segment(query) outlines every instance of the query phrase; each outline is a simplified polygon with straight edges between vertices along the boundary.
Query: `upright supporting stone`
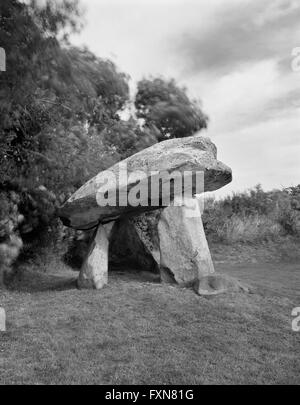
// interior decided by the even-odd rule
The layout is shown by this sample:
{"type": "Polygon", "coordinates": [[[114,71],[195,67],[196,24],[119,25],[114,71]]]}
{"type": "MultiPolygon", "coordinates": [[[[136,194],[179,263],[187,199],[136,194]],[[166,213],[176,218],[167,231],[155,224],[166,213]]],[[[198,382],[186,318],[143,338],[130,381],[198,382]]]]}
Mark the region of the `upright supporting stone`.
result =
{"type": "Polygon", "coordinates": [[[214,268],[203,227],[201,215],[197,199],[186,199],[183,206],[170,206],[163,210],[158,224],[158,228],[160,251],[160,268],[162,280],[167,282],[173,280],[179,284],[192,284],[202,277],[214,273],[214,268]]]}
{"type": "Polygon", "coordinates": [[[6,316],[4,308],[0,307],[0,332],[5,332],[6,330],[6,316]]]}
{"type": "Polygon", "coordinates": [[[87,256],[82,266],[77,283],[79,288],[90,288],[101,289],[108,281],[108,258],[109,240],[114,222],[109,223],[104,225],[100,224],[95,232],[95,236],[91,242],[88,252],[87,256]]]}

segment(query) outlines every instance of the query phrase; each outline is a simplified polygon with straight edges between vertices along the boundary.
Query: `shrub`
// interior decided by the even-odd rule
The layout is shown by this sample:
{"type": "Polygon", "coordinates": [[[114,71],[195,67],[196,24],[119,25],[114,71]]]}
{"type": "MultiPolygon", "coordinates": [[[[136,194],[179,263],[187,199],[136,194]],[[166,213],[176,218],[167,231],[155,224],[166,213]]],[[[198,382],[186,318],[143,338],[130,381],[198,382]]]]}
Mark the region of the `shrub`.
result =
{"type": "Polygon", "coordinates": [[[211,241],[231,243],[238,242],[251,242],[256,243],[268,240],[273,240],[281,236],[285,236],[300,237],[300,212],[298,203],[300,200],[299,188],[278,190],[266,192],[265,193],[259,185],[254,188],[243,193],[237,193],[220,200],[215,200],[212,198],[206,200],[205,208],[203,214],[203,223],[208,237],[211,241]]]}
{"type": "Polygon", "coordinates": [[[219,239],[228,243],[243,242],[258,242],[270,240],[274,240],[276,238],[282,233],[282,229],[280,225],[270,218],[266,216],[260,215],[239,216],[235,214],[231,217],[225,220],[223,226],[216,229],[216,232],[219,239]]]}

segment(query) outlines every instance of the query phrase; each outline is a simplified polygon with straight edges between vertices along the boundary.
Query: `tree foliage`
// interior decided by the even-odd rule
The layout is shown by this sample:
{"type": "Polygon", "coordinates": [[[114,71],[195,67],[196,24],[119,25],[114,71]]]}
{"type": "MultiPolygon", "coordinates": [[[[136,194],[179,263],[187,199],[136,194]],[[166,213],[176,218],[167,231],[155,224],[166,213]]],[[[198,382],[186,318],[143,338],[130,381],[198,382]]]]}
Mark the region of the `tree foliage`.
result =
{"type": "Polygon", "coordinates": [[[145,120],[146,125],[151,125],[156,127],[160,133],[159,140],[184,137],[192,135],[203,128],[207,127],[208,118],[201,110],[199,102],[190,99],[187,94],[186,89],[178,86],[174,80],[165,80],[161,78],[156,78],[152,79],[143,79],[138,84],[138,88],[135,100],[135,106],[137,110],[137,116],[145,120]]]}
{"type": "Polygon", "coordinates": [[[119,121],[115,123],[104,131],[104,136],[106,143],[115,148],[122,158],[123,159],[131,155],[152,145],[158,141],[155,135],[150,129],[146,128],[142,129],[135,119],[132,118],[127,121],[119,121]]]}
{"type": "MultiPolygon", "coordinates": [[[[43,184],[57,191],[61,186],[62,173],[65,178],[64,187],[77,186],[90,175],[88,168],[89,155],[90,130],[94,134],[92,127],[96,127],[99,133],[104,129],[119,120],[117,113],[128,99],[128,91],[127,76],[117,70],[116,66],[110,61],[97,58],[86,49],[77,49],[66,45],[67,32],[77,30],[80,26],[78,6],[77,1],[63,1],[56,4],[48,0],[44,6],[39,8],[34,0],[28,6],[16,0],[10,0],[0,5],[1,25],[0,43],[4,45],[7,57],[7,72],[1,72],[0,109],[0,173],[2,181],[18,180],[24,184],[28,183],[32,186],[43,184]],[[64,42],[58,40],[59,33],[63,31],[64,42]]],[[[104,168],[99,154],[99,162],[96,168],[104,168]]],[[[107,152],[107,147],[102,147],[103,154],[107,152]]],[[[99,145],[103,143],[99,136],[99,145]]]]}

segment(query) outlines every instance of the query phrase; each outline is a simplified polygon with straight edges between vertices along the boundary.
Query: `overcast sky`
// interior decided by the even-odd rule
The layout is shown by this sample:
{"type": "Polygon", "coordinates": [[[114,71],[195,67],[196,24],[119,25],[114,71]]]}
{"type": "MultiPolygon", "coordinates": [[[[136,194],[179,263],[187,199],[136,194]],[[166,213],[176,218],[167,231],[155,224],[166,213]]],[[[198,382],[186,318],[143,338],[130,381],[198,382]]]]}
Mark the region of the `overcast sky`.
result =
{"type": "Polygon", "coordinates": [[[190,95],[201,99],[204,111],[210,116],[209,128],[201,134],[211,137],[218,147],[218,158],[233,169],[233,182],[218,193],[224,195],[234,190],[239,192],[260,182],[266,190],[300,184],[300,74],[291,69],[292,49],[300,46],[300,0],[80,0],[86,10],[86,25],[81,34],[72,38],[73,43],[88,46],[97,56],[110,58],[124,71],[131,76],[131,89],[141,77],[160,75],[176,78],[177,82],[187,87],[190,95]]]}

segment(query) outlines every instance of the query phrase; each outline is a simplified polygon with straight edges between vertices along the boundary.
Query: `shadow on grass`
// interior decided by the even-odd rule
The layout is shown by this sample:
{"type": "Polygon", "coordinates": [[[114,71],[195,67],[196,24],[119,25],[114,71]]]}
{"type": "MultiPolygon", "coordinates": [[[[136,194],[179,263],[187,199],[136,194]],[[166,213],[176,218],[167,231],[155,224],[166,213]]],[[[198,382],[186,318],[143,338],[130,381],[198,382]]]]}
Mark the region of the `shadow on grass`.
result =
{"type": "Polygon", "coordinates": [[[145,270],[137,266],[128,266],[126,265],[122,266],[110,265],[108,275],[109,280],[131,281],[143,283],[161,283],[160,274],[147,270],[145,270]]]}
{"type": "Polygon", "coordinates": [[[77,287],[76,281],[78,277],[63,276],[43,273],[32,271],[26,271],[21,273],[18,272],[12,277],[7,281],[6,286],[8,290],[23,292],[34,292],[57,291],[62,291],[76,289],[77,287]]]}
{"type": "MultiPolygon", "coordinates": [[[[77,285],[78,271],[72,276],[73,271],[69,269],[65,269],[66,271],[61,270],[56,273],[50,273],[46,271],[42,271],[37,268],[25,268],[21,266],[15,269],[14,273],[6,276],[5,284],[7,289],[11,291],[28,292],[28,293],[52,291],[63,291],[77,289],[77,285]]],[[[109,283],[119,281],[124,282],[153,283],[160,283],[160,276],[157,274],[137,268],[123,268],[112,266],[108,273],[109,283]]]]}

